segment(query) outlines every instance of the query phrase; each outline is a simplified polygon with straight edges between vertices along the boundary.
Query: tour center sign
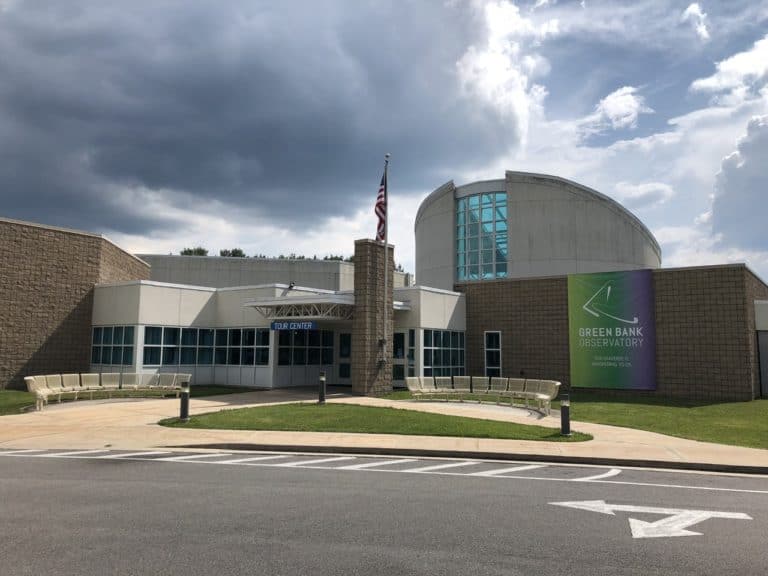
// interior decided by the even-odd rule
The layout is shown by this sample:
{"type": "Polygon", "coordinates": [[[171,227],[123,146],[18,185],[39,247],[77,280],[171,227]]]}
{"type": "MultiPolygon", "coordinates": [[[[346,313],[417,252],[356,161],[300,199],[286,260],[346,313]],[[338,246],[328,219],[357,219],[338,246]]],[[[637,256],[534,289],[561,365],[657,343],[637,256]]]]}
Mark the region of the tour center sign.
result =
{"type": "Polygon", "coordinates": [[[572,387],[607,388],[639,390],[656,390],[654,296],[651,270],[634,271],[572,275],[568,279],[569,334],[570,354],[570,378],[572,387]]]}

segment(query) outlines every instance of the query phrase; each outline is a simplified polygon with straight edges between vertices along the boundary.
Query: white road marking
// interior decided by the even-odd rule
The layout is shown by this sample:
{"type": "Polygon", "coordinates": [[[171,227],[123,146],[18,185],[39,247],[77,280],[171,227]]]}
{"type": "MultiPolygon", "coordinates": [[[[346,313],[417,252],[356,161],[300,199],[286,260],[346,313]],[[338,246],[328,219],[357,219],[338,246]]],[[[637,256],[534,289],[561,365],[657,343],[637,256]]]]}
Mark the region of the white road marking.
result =
{"type": "Polygon", "coordinates": [[[479,462],[473,461],[467,462],[457,462],[446,464],[437,465],[403,470],[401,472],[413,473],[417,473],[428,472],[445,469],[479,464],[479,462]]]}
{"type": "Polygon", "coordinates": [[[596,483],[601,483],[619,485],[639,486],[648,487],[671,488],[693,490],[732,492],[739,493],[768,494],[768,490],[741,489],[735,488],[727,488],[704,486],[681,485],[657,483],[635,482],[623,481],[597,480],[596,483]]]}
{"type": "Polygon", "coordinates": [[[653,507],[629,505],[609,504],[602,500],[589,501],[553,502],[549,504],[560,506],[600,513],[614,516],[616,511],[650,514],[660,514],[668,517],[654,522],[643,521],[632,518],[628,519],[633,538],[650,538],[673,537],[701,535],[701,533],[688,530],[686,529],[705,520],[713,518],[753,520],[749,515],[742,513],[653,507]]]}
{"type": "Polygon", "coordinates": [[[145,456],[156,455],[168,454],[171,452],[163,451],[153,451],[149,452],[145,452],[123,453],[113,454],[102,456],[96,458],[103,459],[125,459],[145,456]]]}
{"type": "Polygon", "coordinates": [[[168,462],[183,461],[201,459],[221,456],[222,457],[227,456],[231,456],[231,453],[207,453],[201,454],[190,454],[178,456],[168,457],[155,459],[155,460],[168,462]]]}
{"type": "Polygon", "coordinates": [[[604,473],[591,476],[573,479],[573,481],[578,482],[587,482],[615,476],[621,473],[622,469],[614,468],[604,473]]]}
{"type": "Polygon", "coordinates": [[[214,462],[217,464],[236,464],[262,461],[266,460],[283,459],[288,457],[288,455],[273,455],[271,456],[251,457],[220,461],[214,462]]]}
{"type": "Polygon", "coordinates": [[[415,459],[398,459],[396,460],[387,460],[363,463],[364,464],[357,464],[339,467],[335,469],[344,470],[358,470],[379,467],[383,466],[401,464],[408,463],[416,461],[415,459]]]}
{"type": "Polygon", "coordinates": [[[349,456],[350,457],[339,457],[327,458],[304,461],[285,463],[287,464],[276,464],[272,466],[279,467],[290,467],[313,466],[317,464],[332,462],[337,461],[354,460],[357,458],[349,456]]]}
{"type": "Polygon", "coordinates": [[[497,476],[505,474],[512,472],[518,472],[546,467],[543,465],[525,465],[515,467],[498,469],[472,473],[468,474],[470,476],[475,476],[488,477],[497,476]]]}
{"type": "MultiPolygon", "coordinates": [[[[626,486],[661,488],[753,494],[768,494],[768,490],[670,484],[649,482],[639,482],[596,479],[601,475],[577,479],[506,474],[502,475],[496,471],[486,474],[480,473],[440,472],[446,465],[438,465],[436,473],[441,475],[461,477],[480,476],[510,480],[518,480],[552,482],[590,482],[626,486]]],[[[192,463],[219,464],[240,464],[273,467],[277,465],[267,462],[263,464],[259,461],[295,457],[295,453],[243,458],[233,460],[213,461],[197,460],[192,463]]],[[[0,456],[39,458],[48,457],[62,457],[62,453],[48,453],[44,450],[30,449],[26,450],[12,450],[0,451],[0,456]]],[[[414,469],[408,470],[380,468],[387,464],[386,461],[359,468],[365,471],[387,473],[403,473],[424,471],[424,469],[414,469]]],[[[685,470],[681,471],[641,468],[647,471],[693,474],[699,473],[713,475],[712,473],[685,470]]],[[[330,467],[324,468],[319,466],[315,469],[344,470],[356,471],[358,464],[352,466],[330,467]]],[[[163,461],[163,458],[144,458],[134,455],[131,460],[163,461]]],[[[290,467],[300,467],[312,462],[317,463],[330,459],[319,460],[299,462],[290,467]]],[[[69,456],[73,458],[104,459],[108,456],[84,456],[69,456]]],[[[577,467],[579,466],[557,463],[546,463],[543,467],[552,466],[577,467]]],[[[451,467],[476,464],[483,462],[474,461],[448,465],[451,467]]],[[[747,475],[751,478],[767,478],[763,475],[747,475]]],[[[105,451],[84,451],[85,455],[105,451]]],[[[483,461],[487,463],[500,463],[497,461],[483,461]]],[[[434,465],[426,468],[435,470],[434,465]]],[[[417,459],[407,459],[405,460],[420,461],[417,459]]],[[[734,477],[726,473],[726,477],[734,477]]]]}
{"type": "Polygon", "coordinates": [[[68,452],[48,454],[44,456],[55,457],[72,457],[74,456],[83,457],[90,454],[102,454],[106,452],[110,452],[109,450],[105,450],[85,450],[68,452]]]}

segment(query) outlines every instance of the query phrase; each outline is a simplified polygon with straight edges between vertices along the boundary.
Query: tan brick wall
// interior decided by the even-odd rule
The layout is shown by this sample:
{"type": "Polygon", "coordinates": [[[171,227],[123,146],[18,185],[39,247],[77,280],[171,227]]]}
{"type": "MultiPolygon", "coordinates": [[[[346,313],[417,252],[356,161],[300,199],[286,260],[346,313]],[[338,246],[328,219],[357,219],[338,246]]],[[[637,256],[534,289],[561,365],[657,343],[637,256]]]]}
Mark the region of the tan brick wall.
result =
{"type": "Polygon", "coordinates": [[[127,253],[107,240],[101,239],[101,245],[99,275],[98,284],[117,282],[135,279],[150,279],[150,267],[145,263],[139,259],[127,253]]]}
{"type": "Polygon", "coordinates": [[[657,365],[658,395],[693,398],[699,400],[748,400],[752,398],[753,367],[750,357],[755,355],[754,346],[750,347],[755,338],[753,318],[751,329],[748,320],[746,282],[746,268],[742,265],[682,269],[654,270],[654,284],[656,307],[657,365]]]}
{"type": "MultiPolygon", "coordinates": [[[[759,396],[759,375],[753,302],[756,298],[768,299],[768,287],[742,264],[693,268],[655,270],[653,274],[655,295],[656,329],[657,395],[712,401],[748,400],[759,396]]],[[[502,370],[504,376],[519,376],[521,369],[527,377],[558,379],[567,387],[570,382],[567,297],[567,277],[521,280],[502,280],[460,284],[455,288],[466,294],[467,317],[466,340],[466,367],[469,374],[482,374],[484,370],[483,330],[502,330],[502,370]]]]}
{"type": "Polygon", "coordinates": [[[466,294],[466,369],[468,375],[483,375],[485,370],[484,349],[484,331],[502,331],[502,376],[517,377],[523,372],[525,377],[555,379],[567,384],[569,379],[568,309],[567,304],[567,277],[541,279],[499,280],[456,285],[456,290],[466,294]]]}
{"type": "Polygon", "coordinates": [[[23,377],[30,374],[75,372],[88,370],[90,355],[90,333],[94,284],[107,277],[112,281],[149,278],[149,268],[99,236],[21,222],[0,220],[0,315],[0,388],[24,388],[23,377]]]}
{"type": "Polygon", "coordinates": [[[383,356],[379,341],[382,336],[385,316],[384,307],[384,250],[383,245],[372,240],[356,240],[355,245],[355,277],[354,281],[355,307],[352,334],[352,387],[355,392],[367,395],[380,395],[392,391],[392,343],[393,321],[393,292],[392,287],[394,262],[393,247],[388,246],[388,288],[386,296],[388,354],[383,356]]]}

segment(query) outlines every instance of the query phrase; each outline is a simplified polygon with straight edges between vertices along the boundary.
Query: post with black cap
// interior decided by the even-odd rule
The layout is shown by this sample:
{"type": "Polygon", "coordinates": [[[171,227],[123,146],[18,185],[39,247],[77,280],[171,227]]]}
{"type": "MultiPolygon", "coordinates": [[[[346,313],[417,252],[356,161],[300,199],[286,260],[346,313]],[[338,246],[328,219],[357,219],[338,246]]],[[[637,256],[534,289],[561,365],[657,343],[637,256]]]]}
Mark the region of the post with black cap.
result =
{"type": "Polygon", "coordinates": [[[190,389],[189,382],[185,382],[181,384],[180,397],[180,414],[179,418],[181,422],[189,422],[189,411],[190,389]]]}
{"type": "Polygon", "coordinates": [[[325,404],[326,390],[326,372],[321,370],[319,374],[318,391],[318,404],[325,404]]]}
{"type": "Polygon", "coordinates": [[[570,421],[570,401],[568,392],[564,392],[560,402],[561,431],[561,435],[566,436],[571,436],[570,421]]]}

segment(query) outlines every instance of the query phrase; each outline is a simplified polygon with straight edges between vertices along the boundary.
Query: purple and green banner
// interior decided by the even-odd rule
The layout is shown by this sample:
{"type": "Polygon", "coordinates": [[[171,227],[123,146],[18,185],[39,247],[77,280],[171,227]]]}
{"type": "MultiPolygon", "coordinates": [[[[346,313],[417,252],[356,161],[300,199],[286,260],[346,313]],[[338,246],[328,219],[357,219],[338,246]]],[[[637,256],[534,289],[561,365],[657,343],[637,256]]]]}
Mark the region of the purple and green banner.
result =
{"type": "Polygon", "coordinates": [[[626,389],[631,390],[655,390],[655,330],[652,270],[572,275],[568,277],[570,365],[571,387],[626,389]]]}

